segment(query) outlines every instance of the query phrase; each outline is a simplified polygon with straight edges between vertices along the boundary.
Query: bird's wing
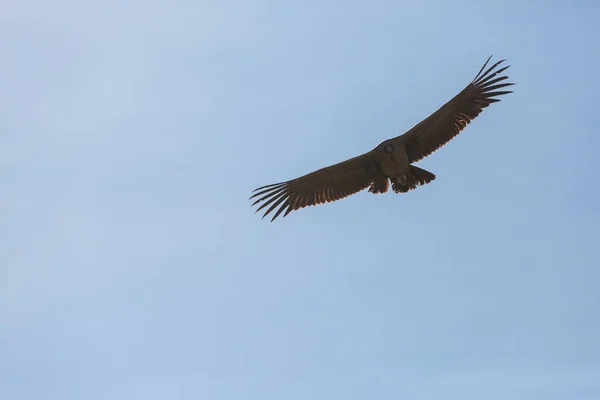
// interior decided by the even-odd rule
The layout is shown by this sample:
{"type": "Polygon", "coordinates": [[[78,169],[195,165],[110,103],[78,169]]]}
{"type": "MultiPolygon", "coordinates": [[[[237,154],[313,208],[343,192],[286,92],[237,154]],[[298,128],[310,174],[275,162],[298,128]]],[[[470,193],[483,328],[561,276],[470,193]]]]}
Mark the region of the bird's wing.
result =
{"type": "Polygon", "coordinates": [[[271,222],[285,210],[284,217],[292,211],[305,207],[338,200],[356,193],[368,187],[377,176],[377,169],[375,161],[370,152],[324,168],[292,180],[260,187],[254,190],[250,199],[259,197],[252,205],[264,202],[256,211],[257,212],[268,206],[263,218],[274,210],[279,207],[272,218],[271,222]]]}
{"type": "Polygon", "coordinates": [[[482,74],[491,57],[491,55],[472,82],[453,98],[428,117],[399,137],[404,142],[410,164],[416,162],[430,154],[445,144],[460,133],[463,129],[487,107],[492,103],[501,101],[495,97],[507,94],[513,91],[497,90],[514,84],[503,82],[509,77],[505,76],[496,77],[510,66],[505,66],[496,70],[494,69],[506,60],[499,60],[482,74]]]}

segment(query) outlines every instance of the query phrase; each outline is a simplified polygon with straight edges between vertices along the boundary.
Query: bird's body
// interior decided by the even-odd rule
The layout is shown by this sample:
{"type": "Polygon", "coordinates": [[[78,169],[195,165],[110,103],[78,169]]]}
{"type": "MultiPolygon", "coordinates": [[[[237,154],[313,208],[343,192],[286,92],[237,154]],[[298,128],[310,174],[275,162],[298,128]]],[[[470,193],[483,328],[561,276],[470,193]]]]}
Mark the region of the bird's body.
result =
{"type": "Polygon", "coordinates": [[[256,189],[251,198],[259,197],[252,205],[265,201],[256,211],[268,207],[262,218],[277,208],[271,222],[285,210],[284,216],[297,209],[312,205],[338,200],[356,193],[367,188],[374,194],[387,193],[390,184],[394,193],[404,193],[433,181],[436,177],[433,173],[412,165],[444,145],[464,129],[469,122],[479,115],[484,108],[500,100],[492,97],[512,93],[497,90],[514,84],[503,82],[507,76],[495,77],[509,67],[504,67],[492,72],[503,60],[497,62],[482,74],[490,59],[488,59],[473,81],[458,94],[435,112],[402,135],[384,141],[367,153],[318,170],[293,180],[265,186],[256,189]]]}

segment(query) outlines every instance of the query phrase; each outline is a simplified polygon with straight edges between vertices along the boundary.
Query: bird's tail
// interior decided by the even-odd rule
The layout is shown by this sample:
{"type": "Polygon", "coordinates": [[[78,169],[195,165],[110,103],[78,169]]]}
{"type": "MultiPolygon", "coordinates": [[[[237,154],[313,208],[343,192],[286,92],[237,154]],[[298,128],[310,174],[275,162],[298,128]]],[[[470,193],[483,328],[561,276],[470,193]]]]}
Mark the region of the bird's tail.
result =
{"type": "Polygon", "coordinates": [[[416,188],[417,186],[424,185],[436,179],[436,177],[433,173],[412,165],[410,165],[409,169],[409,173],[406,180],[406,185],[396,181],[392,182],[392,189],[397,193],[404,193],[416,188]]]}

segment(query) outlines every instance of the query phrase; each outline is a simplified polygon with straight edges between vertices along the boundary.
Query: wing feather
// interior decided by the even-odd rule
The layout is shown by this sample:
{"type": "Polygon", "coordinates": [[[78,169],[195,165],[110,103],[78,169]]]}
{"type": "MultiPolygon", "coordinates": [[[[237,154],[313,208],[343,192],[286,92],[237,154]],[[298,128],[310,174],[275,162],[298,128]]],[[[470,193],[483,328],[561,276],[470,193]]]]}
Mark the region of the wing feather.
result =
{"type": "Polygon", "coordinates": [[[510,66],[494,69],[506,60],[500,60],[483,72],[490,60],[491,55],[471,83],[453,98],[428,117],[399,137],[404,142],[410,164],[416,162],[427,156],[444,145],[457,135],[490,104],[500,101],[496,97],[511,93],[513,91],[503,90],[498,90],[515,84],[504,82],[508,76],[498,76],[510,66]]]}
{"type": "Polygon", "coordinates": [[[367,153],[331,166],[326,167],[292,180],[263,186],[255,189],[250,199],[256,199],[252,206],[262,203],[255,212],[260,211],[268,207],[264,213],[263,218],[275,210],[271,223],[285,210],[284,217],[293,211],[302,208],[339,200],[367,188],[377,176],[379,170],[374,168],[371,154],[367,153]]]}

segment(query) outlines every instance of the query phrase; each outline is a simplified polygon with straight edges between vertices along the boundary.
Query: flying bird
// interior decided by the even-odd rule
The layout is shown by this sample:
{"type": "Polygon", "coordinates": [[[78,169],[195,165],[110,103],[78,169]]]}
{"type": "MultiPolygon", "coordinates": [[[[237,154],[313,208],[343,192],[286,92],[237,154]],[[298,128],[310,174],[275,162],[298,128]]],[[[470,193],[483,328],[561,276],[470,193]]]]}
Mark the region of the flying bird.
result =
{"type": "Polygon", "coordinates": [[[433,181],[437,176],[412,164],[429,155],[444,145],[457,135],[490,104],[500,101],[497,97],[513,92],[505,90],[498,90],[515,84],[506,82],[507,76],[498,76],[510,66],[497,67],[506,60],[500,60],[483,72],[490,60],[490,56],[475,77],[463,90],[425,119],[400,136],[385,140],[369,152],[288,181],[267,185],[255,189],[250,199],[257,198],[251,206],[262,203],[256,212],[268,207],[262,218],[275,210],[271,223],[285,210],[284,217],[294,210],[342,199],[368,188],[370,193],[377,194],[387,193],[390,185],[394,193],[404,193],[433,181]]]}

